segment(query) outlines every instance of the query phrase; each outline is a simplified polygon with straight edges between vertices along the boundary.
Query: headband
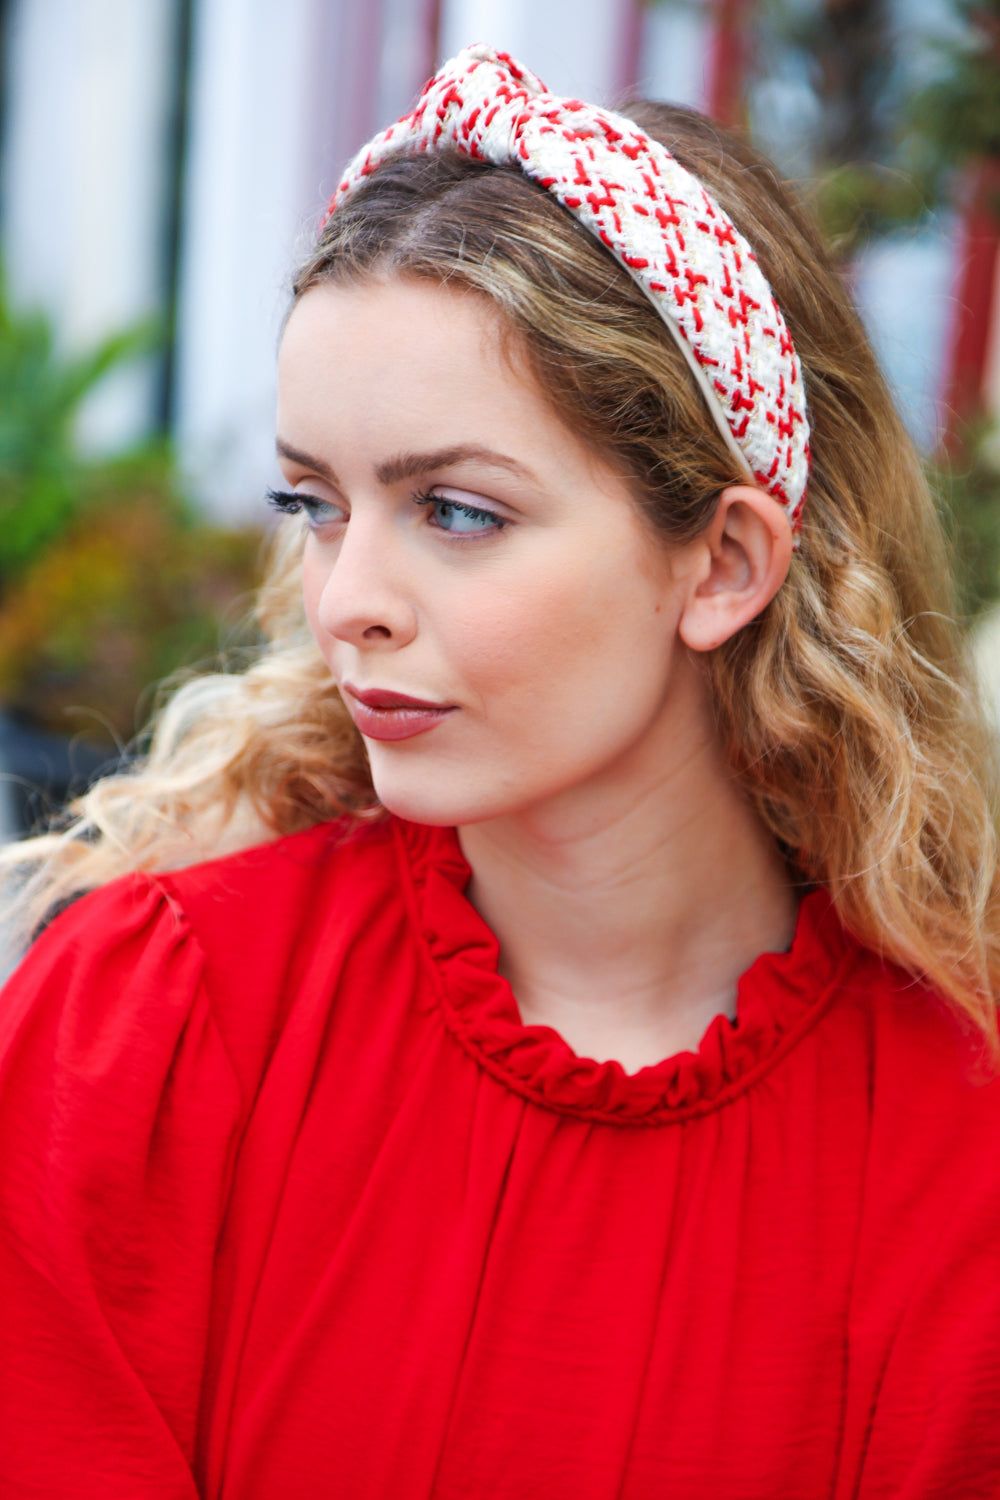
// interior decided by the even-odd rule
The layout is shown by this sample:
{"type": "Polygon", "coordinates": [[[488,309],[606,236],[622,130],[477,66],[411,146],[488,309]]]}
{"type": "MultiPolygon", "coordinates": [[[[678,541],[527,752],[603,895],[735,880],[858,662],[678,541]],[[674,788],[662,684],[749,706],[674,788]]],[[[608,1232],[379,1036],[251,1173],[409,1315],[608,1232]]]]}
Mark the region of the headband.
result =
{"type": "Polygon", "coordinates": [[[515,165],[550,193],[599,239],[642,289],[676,341],[706,399],[711,414],[745,477],[780,501],[795,531],[800,521],[809,471],[809,432],[801,368],[783,318],[752,250],[719,205],[669,151],[624,117],[577,100],[550,95],[538,78],[504,53],[477,44],[462,51],[429,81],[412,112],[379,134],[352,160],[330,202],[328,218],[383,161],[398,154],[416,154],[447,145],[497,165],[515,165]]]}

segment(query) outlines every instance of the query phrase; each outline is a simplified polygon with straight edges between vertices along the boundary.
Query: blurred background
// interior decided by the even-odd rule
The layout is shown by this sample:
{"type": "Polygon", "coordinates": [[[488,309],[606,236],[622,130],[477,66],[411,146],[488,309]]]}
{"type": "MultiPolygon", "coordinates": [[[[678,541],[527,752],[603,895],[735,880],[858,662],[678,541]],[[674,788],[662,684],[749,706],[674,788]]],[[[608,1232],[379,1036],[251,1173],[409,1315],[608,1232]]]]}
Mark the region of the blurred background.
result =
{"type": "Polygon", "coordinates": [[[260,556],[265,485],[273,479],[274,352],[290,274],[349,155],[379,127],[405,111],[436,64],[473,39],[491,41],[525,60],[554,90],[615,104],[636,93],[684,102],[748,131],[809,196],[860,306],[912,431],[933,469],[958,556],[961,609],[987,680],[1000,678],[1000,316],[1000,4],[946,0],[3,0],[0,4],[0,837],[17,834],[134,738],[165,675],[208,659],[238,635],[260,556]]]}

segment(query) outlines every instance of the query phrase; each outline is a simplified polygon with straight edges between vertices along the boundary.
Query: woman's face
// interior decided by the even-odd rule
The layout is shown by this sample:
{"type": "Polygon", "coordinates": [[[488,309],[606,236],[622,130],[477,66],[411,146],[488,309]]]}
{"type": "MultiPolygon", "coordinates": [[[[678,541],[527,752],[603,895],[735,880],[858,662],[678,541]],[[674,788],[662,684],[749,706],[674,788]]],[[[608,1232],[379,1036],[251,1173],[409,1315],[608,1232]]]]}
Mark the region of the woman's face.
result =
{"type": "Polygon", "coordinates": [[[303,503],[309,526],[303,565],[305,607],[316,641],[366,742],[377,796],[390,811],[419,822],[462,825],[607,793],[663,763],[697,674],[676,637],[684,588],[683,551],[671,553],[642,525],[626,482],[605,465],[553,414],[529,376],[503,355],[493,310],[478,297],[415,281],[311,289],[293,310],[283,339],[279,371],[279,453],[288,489],[303,503]]]}

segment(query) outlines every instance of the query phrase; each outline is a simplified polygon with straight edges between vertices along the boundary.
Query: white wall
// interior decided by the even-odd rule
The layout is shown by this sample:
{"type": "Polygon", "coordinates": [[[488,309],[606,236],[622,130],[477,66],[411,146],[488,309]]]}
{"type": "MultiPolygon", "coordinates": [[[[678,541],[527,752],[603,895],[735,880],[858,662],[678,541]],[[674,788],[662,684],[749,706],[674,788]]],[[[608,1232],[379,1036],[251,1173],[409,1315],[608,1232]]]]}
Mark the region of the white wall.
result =
{"type": "Polygon", "coordinates": [[[708,70],[711,23],[708,7],[688,4],[657,3],[646,6],[643,21],[642,74],[638,82],[645,96],[699,109],[705,108],[709,85],[708,70]]]}
{"type": "MultiPolygon", "coordinates": [[[[164,266],[163,228],[169,123],[173,0],[13,0],[9,35],[6,132],[2,177],[4,253],[12,296],[21,302],[43,305],[53,315],[64,346],[78,350],[156,311],[160,307],[164,266]]],[[[143,377],[128,371],[95,396],[85,416],[84,436],[97,447],[115,447],[143,433],[150,421],[154,384],[152,369],[143,377]]]]}
{"type": "Polygon", "coordinates": [[[620,87],[620,66],[625,0],[443,0],[441,56],[446,59],[473,42],[486,42],[508,52],[536,73],[553,92],[610,104],[620,87]]]}
{"type": "Polygon", "coordinates": [[[176,435],[196,492],[220,516],[251,514],[268,475],[273,429],[273,372],[275,344],[295,241],[311,206],[304,163],[308,98],[301,81],[313,64],[314,0],[201,0],[195,11],[192,60],[175,371],[176,435]]]}
{"type": "Polygon", "coordinates": [[[176,379],[176,434],[194,489],[214,513],[228,520],[259,515],[264,486],[273,476],[274,364],[280,324],[287,305],[289,276],[315,232],[321,211],[347,159],[382,124],[399,115],[413,102],[425,63],[423,0],[198,0],[193,43],[186,194],[184,198],[176,379]]]}

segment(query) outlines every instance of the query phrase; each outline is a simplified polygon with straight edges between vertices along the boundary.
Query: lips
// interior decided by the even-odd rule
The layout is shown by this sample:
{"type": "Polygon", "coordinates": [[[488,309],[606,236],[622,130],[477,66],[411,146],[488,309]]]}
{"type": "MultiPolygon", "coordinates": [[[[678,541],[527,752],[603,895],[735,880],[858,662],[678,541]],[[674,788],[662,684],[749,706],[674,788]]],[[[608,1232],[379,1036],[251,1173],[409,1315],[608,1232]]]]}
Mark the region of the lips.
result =
{"type": "Polygon", "coordinates": [[[443,704],[416,698],[387,689],[359,689],[345,682],[343,689],[348,708],[357,727],[364,737],[384,742],[405,740],[424,733],[434,728],[456,710],[457,705],[443,704]]]}

